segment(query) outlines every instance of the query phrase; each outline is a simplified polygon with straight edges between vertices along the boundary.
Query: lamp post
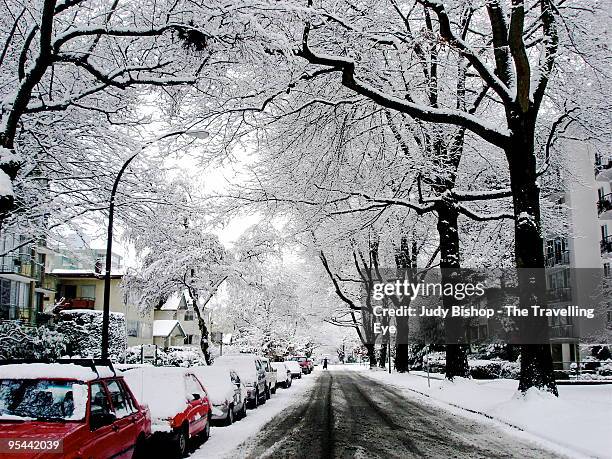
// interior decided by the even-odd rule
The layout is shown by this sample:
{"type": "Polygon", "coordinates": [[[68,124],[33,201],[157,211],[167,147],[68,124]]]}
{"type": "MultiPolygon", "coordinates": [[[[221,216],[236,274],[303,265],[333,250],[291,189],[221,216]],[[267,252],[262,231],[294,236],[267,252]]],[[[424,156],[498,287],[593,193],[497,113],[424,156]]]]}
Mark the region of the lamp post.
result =
{"type": "Polygon", "coordinates": [[[129,165],[135,158],[139,154],[146,148],[154,143],[170,137],[186,135],[199,139],[205,139],[209,137],[209,132],[201,130],[184,130],[170,132],[145,143],[140,149],[126,160],[116,176],[111,192],[109,204],[109,213],[107,233],[106,256],[104,284],[103,318],[102,325],[101,359],[108,360],[110,309],[110,295],[111,279],[112,257],[113,227],[115,200],[116,192],[120,181],[125,171],[129,165]]]}

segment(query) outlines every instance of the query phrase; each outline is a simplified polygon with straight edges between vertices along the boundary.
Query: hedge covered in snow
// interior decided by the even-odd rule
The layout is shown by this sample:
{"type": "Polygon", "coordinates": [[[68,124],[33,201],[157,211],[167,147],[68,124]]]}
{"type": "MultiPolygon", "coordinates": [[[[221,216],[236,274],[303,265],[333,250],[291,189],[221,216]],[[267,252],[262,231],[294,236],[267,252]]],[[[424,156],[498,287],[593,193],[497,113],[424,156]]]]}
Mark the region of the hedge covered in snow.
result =
{"type": "Polygon", "coordinates": [[[63,334],[50,327],[46,326],[37,328],[24,326],[17,321],[7,321],[0,324],[0,359],[57,359],[66,352],[67,340],[63,334]]]}
{"type": "MultiPolygon", "coordinates": [[[[103,315],[102,311],[79,309],[61,311],[56,326],[57,331],[66,336],[66,355],[74,357],[78,356],[85,358],[91,357],[96,358],[101,358],[102,324],[103,315]]],[[[111,312],[109,328],[109,357],[115,361],[121,361],[127,341],[124,314],[111,312]]]]}

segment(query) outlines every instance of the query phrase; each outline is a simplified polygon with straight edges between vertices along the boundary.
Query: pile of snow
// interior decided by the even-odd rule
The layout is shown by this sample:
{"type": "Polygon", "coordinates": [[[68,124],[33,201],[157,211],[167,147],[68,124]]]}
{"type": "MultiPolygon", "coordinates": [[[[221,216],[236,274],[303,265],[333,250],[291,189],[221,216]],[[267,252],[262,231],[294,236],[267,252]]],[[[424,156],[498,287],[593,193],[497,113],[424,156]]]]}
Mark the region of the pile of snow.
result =
{"type": "Polygon", "coordinates": [[[482,414],[492,419],[518,428],[548,442],[547,446],[558,445],[581,454],[599,457],[611,457],[612,447],[612,385],[566,385],[558,386],[559,394],[558,398],[548,393],[531,389],[524,395],[517,392],[517,381],[508,379],[486,380],[474,380],[458,378],[450,382],[438,376],[429,380],[432,387],[428,387],[428,379],[420,372],[405,374],[378,372],[368,372],[368,376],[404,390],[407,396],[417,392],[444,404],[482,414]]]}
{"type": "Polygon", "coordinates": [[[219,405],[223,404],[227,401],[229,403],[233,400],[234,392],[234,386],[231,380],[230,372],[227,368],[210,366],[212,367],[200,366],[192,367],[191,370],[207,390],[210,401],[215,405],[219,405]]]}
{"type": "Polygon", "coordinates": [[[185,383],[185,369],[176,367],[147,367],[143,366],[125,371],[123,375],[138,403],[148,405],[151,413],[153,431],[171,431],[168,421],[187,408],[188,402],[185,383]]]}

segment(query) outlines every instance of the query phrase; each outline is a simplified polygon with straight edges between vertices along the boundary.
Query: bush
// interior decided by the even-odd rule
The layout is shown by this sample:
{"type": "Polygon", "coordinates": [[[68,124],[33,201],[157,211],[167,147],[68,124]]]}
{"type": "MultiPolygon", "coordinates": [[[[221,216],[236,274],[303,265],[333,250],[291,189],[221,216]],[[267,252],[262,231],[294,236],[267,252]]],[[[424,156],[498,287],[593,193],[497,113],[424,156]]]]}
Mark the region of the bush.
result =
{"type": "Polygon", "coordinates": [[[555,380],[568,380],[571,378],[570,377],[567,371],[559,370],[554,370],[554,376],[555,380]]]}
{"type": "Polygon", "coordinates": [[[481,360],[477,361],[470,361],[470,374],[473,379],[498,379],[502,371],[502,361],[497,360],[493,361],[483,361],[481,360]]]}
{"type": "Polygon", "coordinates": [[[520,376],[520,362],[502,362],[501,367],[500,378],[509,379],[514,379],[518,380],[520,376]]]}
{"type": "Polygon", "coordinates": [[[488,344],[483,344],[478,346],[474,355],[478,359],[488,360],[499,359],[510,361],[515,361],[518,357],[520,353],[518,346],[505,343],[490,343],[488,344]]]}
{"type": "MultiPolygon", "coordinates": [[[[102,311],[90,310],[64,310],[59,314],[57,330],[67,337],[66,354],[74,357],[101,358],[102,324],[103,315],[102,311]]],[[[109,327],[109,358],[114,361],[122,361],[127,340],[125,329],[125,319],[122,313],[111,312],[109,327]]]]}
{"type": "Polygon", "coordinates": [[[612,376],[612,362],[605,362],[598,368],[597,373],[601,376],[612,376]]]}
{"type": "Polygon", "coordinates": [[[0,359],[37,359],[54,360],[58,358],[65,352],[67,345],[67,339],[63,334],[56,331],[50,326],[42,326],[37,328],[31,327],[25,327],[17,321],[8,321],[0,324],[0,359]]]}
{"type": "MultiPolygon", "coordinates": [[[[159,366],[174,366],[179,367],[202,366],[206,365],[206,362],[202,353],[198,348],[186,347],[172,347],[165,351],[159,347],[157,350],[157,360],[156,364],[159,366]]],[[[129,347],[126,351],[125,360],[127,364],[136,364],[141,363],[141,345],[129,347]]]]}
{"type": "Polygon", "coordinates": [[[177,348],[170,348],[165,355],[165,360],[163,364],[166,366],[178,366],[182,367],[199,366],[205,366],[206,362],[202,353],[199,349],[186,347],[181,347],[177,348]]]}

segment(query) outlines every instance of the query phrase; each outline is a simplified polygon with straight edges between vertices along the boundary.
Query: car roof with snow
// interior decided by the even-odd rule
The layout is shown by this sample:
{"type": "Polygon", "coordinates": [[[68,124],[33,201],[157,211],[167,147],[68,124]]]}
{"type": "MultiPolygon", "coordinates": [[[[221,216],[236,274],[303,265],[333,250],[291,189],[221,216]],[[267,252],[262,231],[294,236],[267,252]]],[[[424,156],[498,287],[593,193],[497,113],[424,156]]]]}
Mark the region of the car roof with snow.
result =
{"type": "Polygon", "coordinates": [[[230,369],[226,367],[204,366],[195,366],[190,368],[207,390],[214,404],[220,404],[226,400],[231,401],[233,397],[234,389],[230,374],[230,369]]]}
{"type": "Polygon", "coordinates": [[[190,368],[174,367],[146,367],[142,366],[124,370],[123,375],[131,391],[139,403],[148,405],[153,418],[161,419],[172,417],[186,408],[188,403],[184,375],[193,373],[190,368]]]}
{"type": "Polygon", "coordinates": [[[63,379],[76,380],[86,382],[102,378],[114,377],[115,373],[108,367],[100,365],[96,365],[95,370],[91,367],[76,364],[56,363],[18,363],[14,364],[0,365],[0,379],[63,379]]]}

